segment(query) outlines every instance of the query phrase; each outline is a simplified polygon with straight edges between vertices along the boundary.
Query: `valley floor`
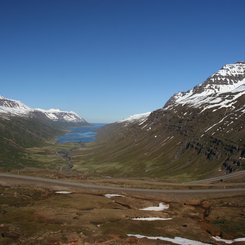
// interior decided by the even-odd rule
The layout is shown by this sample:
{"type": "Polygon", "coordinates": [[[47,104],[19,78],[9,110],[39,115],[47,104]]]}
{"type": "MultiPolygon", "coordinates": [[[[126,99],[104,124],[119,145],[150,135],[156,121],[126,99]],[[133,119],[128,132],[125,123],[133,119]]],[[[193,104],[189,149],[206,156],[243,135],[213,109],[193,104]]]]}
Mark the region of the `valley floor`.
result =
{"type": "Polygon", "coordinates": [[[245,171],[223,176],[218,172],[220,176],[200,181],[182,182],[180,178],[175,181],[149,177],[131,178],[115,177],[99,172],[104,167],[96,162],[90,166],[86,161],[90,149],[81,144],[50,144],[45,146],[27,149],[26,157],[32,164],[20,167],[14,165],[0,168],[0,245],[16,244],[31,245],[82,245],[99,244],[104,245],[145,244],[149,245],[158,244],[188,244],[193,245],[216,244],[242,244],[245,234],[244,226],[245,222],[245,171]]]}

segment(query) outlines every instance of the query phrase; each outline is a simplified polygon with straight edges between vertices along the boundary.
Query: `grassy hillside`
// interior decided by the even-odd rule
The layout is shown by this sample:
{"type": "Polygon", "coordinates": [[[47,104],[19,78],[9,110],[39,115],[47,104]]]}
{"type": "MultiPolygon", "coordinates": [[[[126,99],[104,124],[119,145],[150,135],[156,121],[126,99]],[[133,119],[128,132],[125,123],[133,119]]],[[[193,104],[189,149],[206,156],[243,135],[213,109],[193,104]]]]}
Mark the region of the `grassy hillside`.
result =
{"type": "Polygon", "coordinates": [[[3,168],[16,167],[20,167],[24,165],[35,165],[35,162],[28,162],[28,158],[26,158],[26,152],[25,148],[35,146],[40,146],[44,144],[47,140],[63,132],[62,131],[49,125],[34,119],[19,117],[12,117],[10,120],[0,119],[0,167],[3,168]]]}
{"type": "Polygon", "coordinates": [[[96,143],[89,146],[87,150],[77,154],[76,164],[76,168],[82,171],[97,175],[124,177],[146,177],[166,179],[173,179],[183,181],[198,179],[219,175],[227,172],[245,169],[245,131],[244,126],[245,114],[241,114],[238,120],[233,120],[236,113],[230,112],[224,108],[215,113],[208,111],[200,113],[199,109],[193,110],[180,106],[178,113],[174,111],[169,111],[157,110],[150,115],[146,122],[140,125],[136,122],[125,125],[124,123],[117,123],[109,125],[99,130],[96,143]],[[215,126],[217,122],[221,121],[225,117],[224,124],[215,126]],[[212,130],[206,131],[212,126],[212,130]]]}

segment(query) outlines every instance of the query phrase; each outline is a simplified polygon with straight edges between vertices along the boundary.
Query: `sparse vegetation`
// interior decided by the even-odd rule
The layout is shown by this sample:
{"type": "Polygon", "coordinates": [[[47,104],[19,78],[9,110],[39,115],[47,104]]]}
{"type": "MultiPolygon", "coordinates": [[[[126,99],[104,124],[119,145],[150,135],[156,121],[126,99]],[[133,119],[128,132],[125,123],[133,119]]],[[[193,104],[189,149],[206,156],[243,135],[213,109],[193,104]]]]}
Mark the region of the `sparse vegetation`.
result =
{"type": "Polygon", "coordinates": [[[0,244],[18,244],[21,240],[21,244],[69,244],[72,242],[76,244],[95,244],[93,243],[102,244],[111,240],[111,244],[126,244],[129,242],[136,243],[136,238],[127,238],[128,233],[138,234],[138,233],[150,236],[165,236],[169,237],[180,236],[191,239],[212,243],[211,235],[221,235],[225,238],[234,238],[245,236],[243,226],[245,220],[242,211],[245,205],[243,196],[221,197],[213,198],[202,197],[202,199],[192,195],[188,196],[178,196],[178,201],[175,197],[167,196],[141,196],[140,194],[130,195],[108,199],[101,192],[85,193],[77,192],[67,195],[57,194],[52,190],[40,188],[20,187],[7,187],[0,186],[0,218],[1,222],[0,227],[0,244]],[[164,201],[170,204],[170,209],[160,212],[138,210],[141,208],[154,205],[160,201],[164,201]],[[146,216],[171,217],[174,219],[167,221],[156,221],[152,222],[131,220],[132,217],[148,217],[146,216]],[[207,208],[212,211],[206,212],[207,208]],[[230,223],[232,219],[232,226],[230,223]]]}

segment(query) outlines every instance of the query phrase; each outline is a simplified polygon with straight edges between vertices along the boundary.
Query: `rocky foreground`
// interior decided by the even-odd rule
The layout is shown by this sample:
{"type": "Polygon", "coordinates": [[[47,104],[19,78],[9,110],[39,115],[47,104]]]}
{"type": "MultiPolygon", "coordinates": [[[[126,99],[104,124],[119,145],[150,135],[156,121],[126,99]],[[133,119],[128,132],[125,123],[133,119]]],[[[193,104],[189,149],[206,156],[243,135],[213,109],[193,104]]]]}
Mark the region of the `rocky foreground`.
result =
{"type": "Polygon", "coordinates": [[[111,193],[100,191],[81,191],[75,189],[47,188],[9,185],[1,181],[0,211],[0,244],[51,244],[67,245],[92,244],[181,244],[187,241],[191,244],[223,244],[224,239],[240,244],[238,239],[245,238],[244,227],[244,197],[241,193],[233,194],[228,197],[224,194],[208,195],[188,195],[184,194],[178,195],[143,195],[139,193],[132,194],[126,193],[111,193]]]}

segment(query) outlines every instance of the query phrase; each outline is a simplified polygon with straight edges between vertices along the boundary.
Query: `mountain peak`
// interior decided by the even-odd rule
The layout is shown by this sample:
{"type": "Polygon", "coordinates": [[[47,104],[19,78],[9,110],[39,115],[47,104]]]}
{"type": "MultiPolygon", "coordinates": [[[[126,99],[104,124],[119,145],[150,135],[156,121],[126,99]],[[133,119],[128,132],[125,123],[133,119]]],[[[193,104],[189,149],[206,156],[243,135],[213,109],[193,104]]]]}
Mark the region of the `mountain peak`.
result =
{"type": "Polygon", "coordinates": [[[9,99],[2,96],[0,96],[0,112],[3,113],[11,114],[16,115],[27,115],[31,110],[31,108],[30,108],[21,102],[16,100],[9,99]]]}
{"type": "Polygon", "coordinates": [[[233,64],[228,64],[224,66],[205,81],[201,84],[186,92],[180,92],[171,97],[169,101],[165,105],[164,109],[169,109],[176,106],[181,105],[186,105],[197,108],[203,108],[224,107],[230,107],[237,98],[245,93],[245,62],[240,62],[233,64]]]}
{"type": "Polygon", "coordinates": [[[245,71],[245,62],[237,62],[233,64],[227,64],[223,66],[220,70],[213,75],[212,76],[212,77],[219,76],[235,76],[244,75],[245,71]]]}

